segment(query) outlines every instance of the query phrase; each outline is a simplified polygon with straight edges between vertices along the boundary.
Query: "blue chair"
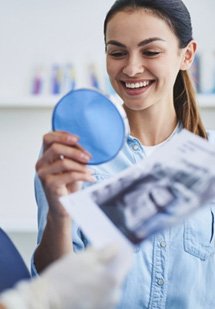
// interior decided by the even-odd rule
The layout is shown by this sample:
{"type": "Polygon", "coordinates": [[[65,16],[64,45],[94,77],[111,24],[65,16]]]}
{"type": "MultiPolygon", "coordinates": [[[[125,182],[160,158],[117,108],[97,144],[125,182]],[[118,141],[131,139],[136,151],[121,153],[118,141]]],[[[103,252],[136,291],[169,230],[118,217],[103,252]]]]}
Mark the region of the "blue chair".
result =
{"type": "Polygon", "coordinates": [[[21,256],[12,242],[5,232],[0,228],[0,293],[9,288],[11,288],[19,281],[24,279],[26,280],[30,279],[30,274],[21,256]]]}

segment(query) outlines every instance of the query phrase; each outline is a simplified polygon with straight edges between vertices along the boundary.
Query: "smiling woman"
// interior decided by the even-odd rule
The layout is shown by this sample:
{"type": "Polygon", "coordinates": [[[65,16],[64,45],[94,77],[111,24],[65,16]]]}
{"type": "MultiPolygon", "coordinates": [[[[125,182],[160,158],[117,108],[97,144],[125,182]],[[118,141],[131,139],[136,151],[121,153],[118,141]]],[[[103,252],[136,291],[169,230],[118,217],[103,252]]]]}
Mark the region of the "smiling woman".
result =
{"type": "Polygon", "coordinates": [[[159,105],[166,109],[166,116],[170,113],[174,116],[172,89],[179,70],[184,63],[183,62],[185,51],[179,51],[178,40],[167,24],[161,19],[145,10],[139,10],[132,13],[127,11],[118,13],[111,18],[111,22],[107,26],[106,35],[107,45],[107,69],[112,85],[123,100],[127,113],[130,111],[142,111],[146,108],[159,105]],[[115,42],[120,42],[117,46],[115,42]],[[126,28],[124,24],[126,19],[126,28]]]}
{"type": "MultiPolygon", "coordinates": [[[[123,100],[127,113],[129,113],[129,109],[144,109],[150,106],[158,104],[164,108],[167,108],[166,115],[177,115],[177,121],[181,121],[184,127],[197,134],[206,137],[206,133],[199,116],[193,88],[187,70],[191,67],[197,46],[196,42],[192,39],[192,29],[188,11],[181,17],[183,22],[180,23],[177,14],[184,8],[184,4],[173,1],[174,15],[170,18],[167,13],[173,12],[173,10],[168,8],[168,1],[163,1],[161,6],[158,1],[147,2],[141,1],[131,5],[126,1],[116,1],[106,18],[104,28],[107,57],[107,70],[113,87],[123,100]],[[119,5],[120,11],[117,10],[119,5]]],[[[140,139],[145,137],[138,136],[140,139]]]]}
{"type": "MultiPolygon", "coordinates": [[[[123,148],[116,158],[105,164],[94,166],[93,171],[88,169],[88,160],[81,160],[82,154],[76,143],[71,141],[71,135],[59,132],[48,133],[44,139],[44,152],[37,163],[36,194],[39,212],[39,245],[35,252],[33,268],[35,272],[43,269],[52,261],[71,250],[71,242],[75,251],[83,249],[88,245],[87,235],[85,236],[65,211],[59,201],[60,192],[74,192],[80,189],[80,183],[100,181],[117,173],[141,160],[160,148],[184,128],[212,142],[215,136],[213,132],[207,133],[202,123],[196,103],[194,90],[188,73],[195,56],[197,44],[193,37],[190,15],[182,0],[117,0],[107,14],[104,24],[107,72],[113,87],[123,101],[123,106],[128,118],[131,133],[128,137],[123,148]],[[51,160],[58,157],[57,153],[64,155],[64,160],[51,160]]],[[[193,218],[180,225],[155,235],[134,251],[135,263],[125,283],[119,308],[162,308],[173,309],[210,308],[215,307],[214,291],[210,287],[215,285],[215,278],[213,271],[215,260],[215,249],[211,232],[214,228],[214,208],[213,204],[205,208],[193,218]],[[196,268],[202,276],[196,280],[196,268]]],[[[161,204],[164,199],[159,192],[156,196],[156,202],[161,204]]],[[[134,203],[132,198],[129,203],[134,203]]]]}

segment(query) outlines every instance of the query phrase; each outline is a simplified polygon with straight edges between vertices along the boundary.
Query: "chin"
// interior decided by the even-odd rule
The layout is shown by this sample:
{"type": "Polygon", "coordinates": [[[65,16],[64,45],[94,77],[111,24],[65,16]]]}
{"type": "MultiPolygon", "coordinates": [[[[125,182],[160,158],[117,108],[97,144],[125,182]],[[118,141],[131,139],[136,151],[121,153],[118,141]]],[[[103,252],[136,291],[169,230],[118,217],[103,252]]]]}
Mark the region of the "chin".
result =
{"type": "Polygon", "coordinates": [[[127,99],[129,98],[123,98],[124,106],[131,110],[138,111],[144,110],[152,106],[153,105],[152,100],[147,101],[149,100],[145,99],[137,98],[127,99]]]}
{"type": "Polygon", "coordinates": [[[146,106],[146,105],[142,103],[138,104],[137,103],[135,104],[130,102],[128,103],[129,102],[125,103],[124,104],[125,109],[136,111],[140,111],[145,109],[149,106],[146,106]]]}

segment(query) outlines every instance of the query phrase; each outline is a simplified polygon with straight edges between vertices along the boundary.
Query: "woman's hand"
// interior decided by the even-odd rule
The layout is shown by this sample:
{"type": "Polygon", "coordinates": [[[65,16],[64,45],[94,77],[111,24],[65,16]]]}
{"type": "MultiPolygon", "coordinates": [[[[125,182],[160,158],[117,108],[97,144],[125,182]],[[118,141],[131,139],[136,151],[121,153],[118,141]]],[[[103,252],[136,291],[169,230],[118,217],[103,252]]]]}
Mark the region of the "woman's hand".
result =
{"type": "Polygon", "coordinates": [[[46,134],[43,139],[43,154],[36,164],[36,171],[43,185],[49,205],[49,213],[56,214],[62,216],[66,216],[68,215],[62,206],[59,201],[59,197],[76,191],[80,189],[80,184],[85,181],[89,182],[93,182],[94,180],[88,167],[87,166],[88,161],[91,159],[91,155],[78,144],[78,137],[68,133],[59,131],[46,134]]]}

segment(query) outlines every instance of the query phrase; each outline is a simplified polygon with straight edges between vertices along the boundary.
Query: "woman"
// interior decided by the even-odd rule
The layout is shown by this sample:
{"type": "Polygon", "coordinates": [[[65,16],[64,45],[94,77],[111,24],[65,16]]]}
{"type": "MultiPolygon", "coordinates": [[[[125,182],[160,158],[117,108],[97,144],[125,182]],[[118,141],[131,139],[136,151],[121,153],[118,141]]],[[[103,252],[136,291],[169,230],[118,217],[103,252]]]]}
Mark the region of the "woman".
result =
{"type": "MultiPolygon", "coordinates": [[[[107,70],[112,86],[125,103],[123,105],[128,118],[131,133],[123,149],[115,159],[108,163],[95,168],[92,176],[87,166],[90,154],[77,146],[77,137],[61,132],[49,133],[44,138],[44,152],[36,167],[41,183],[37,180],[37,199],[39,210],[39,245],[35,253],[34,259],[37,270],[41,270],[58,257],[70,251],[72,246],[71,235],[71,229],[72,225],[68,215],[58,201],[59,196],[76,191],[80,189],[80,183],[86,181],[91,182],[101,180],[108,177],[145,158],[179,132],[183,127],[204,138],[213,139],[213,134],[208,135],[201,121],[196,102],[194,90],[187,71],[192,65],[197,46],[192,36],[192,27],[189,13],[181,0],[118,0],[113,5],[105,18],[104,29],[107,65],[107,70]],[[60,155],[64,156],[65,160],[60,160],[60,155]],[[46,199],[43,193],[45,189],[46,199]]],[[[135,264],[125,283],[123,296],[119,308],[196,308],[214,308],[215,302],[213,287],[215,283],[213,268],[215,261],[214,230],[214,208],[207,207],[181,225],[157,234],[143,243],[135,252],[135,264]]],[[[87,247],[87,240],[81,231],[73,224],[73,244],[75,251],[87,247]]]]}

